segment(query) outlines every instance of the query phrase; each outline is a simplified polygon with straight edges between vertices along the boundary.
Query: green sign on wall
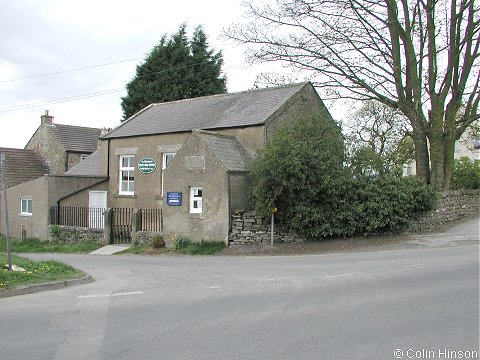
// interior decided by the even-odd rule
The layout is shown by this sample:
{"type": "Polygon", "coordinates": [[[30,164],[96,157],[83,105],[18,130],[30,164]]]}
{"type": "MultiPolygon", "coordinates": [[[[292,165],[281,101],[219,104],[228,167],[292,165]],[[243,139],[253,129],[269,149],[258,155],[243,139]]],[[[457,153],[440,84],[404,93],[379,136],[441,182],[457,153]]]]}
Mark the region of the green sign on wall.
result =
{"type": "Polygon", "coordinates": [[[138,169],[141,173],[148,174],[154,172],[156,168],[156,163],[154,159],[147,157],[140,159],[138,163],[138,169]]]}

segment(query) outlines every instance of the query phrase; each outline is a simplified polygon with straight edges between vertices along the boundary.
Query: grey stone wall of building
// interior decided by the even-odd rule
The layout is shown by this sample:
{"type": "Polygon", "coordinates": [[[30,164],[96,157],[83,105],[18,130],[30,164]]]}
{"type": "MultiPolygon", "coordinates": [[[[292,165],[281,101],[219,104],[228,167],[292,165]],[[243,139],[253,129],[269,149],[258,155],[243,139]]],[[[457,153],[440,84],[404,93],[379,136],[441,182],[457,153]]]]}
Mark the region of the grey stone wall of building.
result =
{"type": "MultiPolygon", "coordinates": [[[[162,158],[164,152],[177,152],[192,133],[183,131],[183,133],[163,134],[149,136],[103,140],[100,145],[101,153],[100,158],[101,174],[106,175],[107,171],[103,169],[109,168],[108,198],[110,207],[141,208],[164,208],[164,199],[162,195],[162,158]],[[127,155],[129,149],[135,152],[135,195],[119,195],[119,160],[121,155],[127,155]],[[153,173],[143,174],[138,171],[137,162],[144,157],[149,157],[155,160],[157,167],[153,173]],[[163,151],[169,147],[177,149],[174,151],[163,151]]],[[[235,135],[239,141],[252,155],[260,148],[264,147],[264,126],[253,126],[245,128],[234,128],[218,130],[219,133],[231,135],[235,135]]]]}
{"type": "MultiPolygon", "coordinates": [[[[106,191],[108,187],[108,183],[109,182],[105,181],[101,183],[91,187],[85,190],[72,195],[65,198],[61,201],[60,206],[85,207],[89,207],[89,191],[106,191]]],[[[101,179],[97,180],[101,182],[101,179]]]]}
{"type": "Polygon", "coordinates": [[[245,211],[251,210],[250,191],[250,184],[247,173],[229,173],[230,199],[230,205],[231,209],[241,209],[245,211]]]}
{"type": "Polygon", "coordinates": [[[167,199],[164,200],[163,215],[164,222],[163,237],[167,246],[172,246],[175,237],[182,236],[194,241],[201,240],[227,242],[229,230],[228,183],[226,169],[199,138],[195,137],[186,143],[172,160],[165,172],[165,195],[169,192],[182,192],[182,206],[167,206],[167,199]],[[202,213],[190,213],[190,191],[191,187],[201,187],[203,192],[202,199],[202,213]],[[191,158],[204,159],[197,164],[191,164],[191,158]]]}
{"type": "MultiPolygon", "coordinates": [[[[120,208],[135,208],[140,209],[163,208],[162,185],[162,163],[163,151],[159,150],[159,145],[176,147],[181,147],[191,133],[183,133],[181,134],[168,134],[129,138],[111,139],[109,149],[107,144],[102,144],[102,151],[104,151],[104,156],[109,156],[109,160],[101,160],[102,163],[109,165],[108,200],[109,207],[120,208]],[[135,195],[125,195],[119,194],[119,163],[121,155],[135,155],[135,160],[134,183],[135,189],[135,195]],[[144,174],[138,171],[138,161],[144,157],[148,157],[154,159],[156,163],[156,168],[154,172],[148,174],[144,174]]],[[[105,143],[109,140],[103,140],[102,143],[105,143]]]]}
{"type": "MultiPolygon", "coordinates": [[[[45,175],[43,177],[8,188],[8,204],[10,231],[12,237],[19,239],[25,236],[46,240],[49,236],[48,226],[50,223],[50,207],[56,205],[58,200],[77,191],[99,182],[104,179],[97,177],[74,177],[59,175],[45,175]],[[20,207],[22,199],[32,199],[32,215],[27,215],[21,214],[20,207]]],[[[0,203],[0,233],[4,234],[5,230],[3,204],[3,199],[0,203]]]]}
{"type": "Polygon", "coordinates": [[[80,153],[70,152],[66,152],[66,168],[64,164],[65,171],[69,170],[76,165],[81,161],[82,156],[87,155],[87,156],[90,154],[86,153],[80,153]]]}
{"type": "Polygon", "coordinates": [[[24,148],[33,150],[41,156],[45,160],[52,174],[60,174],[66,171],[65,166],[67,160],[65,150],[54,135],[50,128],[54,125],[42,124],[37,130],[24,148]]]}
{"type": "MultiPolygon", "coordinates": [[[[10,237],[20,239],[23,237],[46,239],[48,222],[47,217],[48,213],[44,211],[48,202],[48,182],[46,176],[11,187],[7,189],[8,203],[8,210],[10,237]],[[32,199],[32,215],[21,214],[21,199],[32,199]]],[[[4,198],[2,198],[0,202],[0,233],[5,234],[5,225],[4,198]]]]}
{"type": "Polygon", "coordinates": [[[266,142],[269,143],[273,138],[280,127],[287,123],[291,123],[303,117],[312,115],[313,114],[317,114],[325,119],[333,119],[320,98],[318,96],[313,86],[309,85],[304,87],[277,110],[265,124],[265,130],[266,142]]]}

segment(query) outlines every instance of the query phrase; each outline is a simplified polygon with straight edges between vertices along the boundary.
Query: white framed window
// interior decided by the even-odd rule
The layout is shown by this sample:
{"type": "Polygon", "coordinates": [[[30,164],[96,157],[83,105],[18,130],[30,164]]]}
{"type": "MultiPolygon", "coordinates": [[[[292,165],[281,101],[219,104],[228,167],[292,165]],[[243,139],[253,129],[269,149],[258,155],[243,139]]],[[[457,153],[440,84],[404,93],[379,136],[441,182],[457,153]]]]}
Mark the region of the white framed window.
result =
{"type": "Polygon", "coordinates": [[[190,213],[202,213],[202,192],[203,192],[201,187],[191,187],[190,190],[190,213]]]}
{"type": "Polygon", "coordinates": [[[164,196],[164,176],[165,170],[170,161],[173,159],[176,154],[176,152],[170,152],[168,153],[163,153],[162,156],[162,168],[161,191],[161,195],[164,196]]]}
{"type": "Polygon", "coordinates": [[[20,210],[21,208],[20,214],[22,215],[31,216],[32,214],[32,199],[30,198],[21,198],[20,201],[20,210]]]}
{"type": "Polygon", "coordinates": [[[135,155],[124,155],[120,156],[119,175],[119,194],[126,195],[134,195],[134,177],[135,165],[134,167],[135,155]]]}

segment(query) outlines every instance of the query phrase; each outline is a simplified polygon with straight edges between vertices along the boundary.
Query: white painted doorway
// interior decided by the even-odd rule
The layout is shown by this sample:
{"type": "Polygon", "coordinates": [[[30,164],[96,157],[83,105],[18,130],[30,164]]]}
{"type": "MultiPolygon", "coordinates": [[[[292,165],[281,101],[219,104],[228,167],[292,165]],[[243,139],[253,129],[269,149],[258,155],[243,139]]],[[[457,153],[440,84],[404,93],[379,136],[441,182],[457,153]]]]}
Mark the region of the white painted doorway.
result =
{"type": "Polygon", "coordinates": [[[89,191],[89,228],[104,229],[104,213],[107,206],[107,191],[89,191]]]}

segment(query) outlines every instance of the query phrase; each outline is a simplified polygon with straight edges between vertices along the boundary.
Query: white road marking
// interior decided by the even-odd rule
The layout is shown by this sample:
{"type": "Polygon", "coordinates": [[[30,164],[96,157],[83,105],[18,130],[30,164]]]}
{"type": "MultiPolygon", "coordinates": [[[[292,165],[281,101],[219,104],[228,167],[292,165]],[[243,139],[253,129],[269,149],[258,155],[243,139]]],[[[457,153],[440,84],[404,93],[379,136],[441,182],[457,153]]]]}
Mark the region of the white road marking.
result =
{"type": "Polygon", "coordinates": [[[79,299],[99,298],[110,297],[125,296],[138,295],[143,294],[143,291],[137,291],[133,292],[116,293],[112,294],[104,294],[84,295],[80,295],[76,297],[79,299]]]}
{"type": "Polygon", "coordinates": [[[81,295],[76,297],[79,299],[83,299],[96,298],[109,297],[112,295],[108,294],[96,294],[94,295],[81,295]]]}
{"type": "Polygon", "coordinates": [[[112,294],[112,296],[123,296],[138,295],[143,294],[143,291],[136,291],[132,292],[118,293],[112,294]]]}
{"type": "Polygon", "coordinates": [[[334,275],[324,276],[323,279],[332,278],[342,277],[347,276],[351,276],[354,274],[348,273],[344,274],[342,274],[334,275]]]}
{"type": "Polygon", "coordinates": [[[404,267],[408,268],[409,267],[415,267],[424,265],[426,264],[414,264],[410,265],[405,265],[404,267]]]}
{"type": "Polygon", "coordinates": [[[222,286],[219,285],[215,286],[209,286],[208,289],[219,289],[224,287],[222,286]]]}

